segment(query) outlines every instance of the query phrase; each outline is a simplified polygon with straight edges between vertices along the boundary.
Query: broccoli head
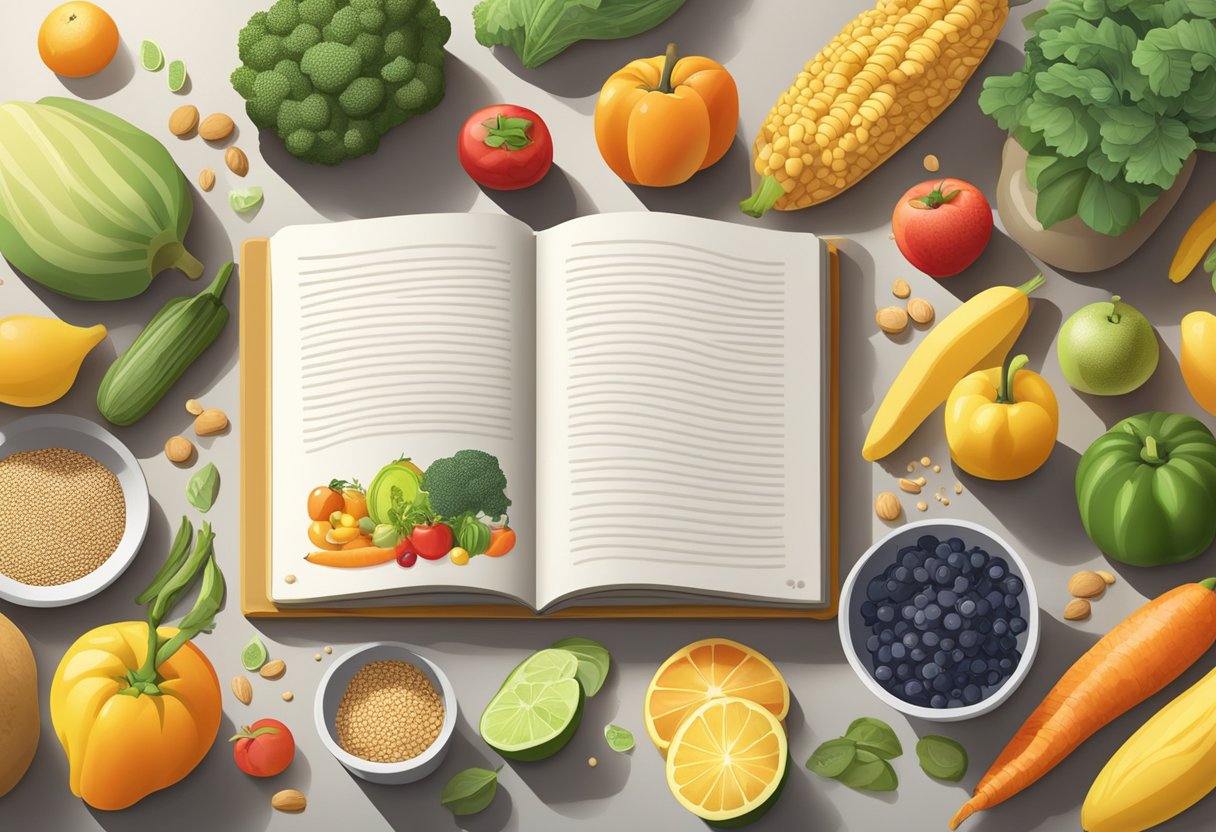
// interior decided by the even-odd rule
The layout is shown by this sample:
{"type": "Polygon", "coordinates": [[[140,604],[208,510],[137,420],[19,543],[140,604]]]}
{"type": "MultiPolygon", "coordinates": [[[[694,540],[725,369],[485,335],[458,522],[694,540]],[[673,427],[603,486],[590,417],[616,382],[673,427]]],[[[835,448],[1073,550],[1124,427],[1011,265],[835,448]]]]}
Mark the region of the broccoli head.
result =
{"type": "Polygon", "coordinates": [[[433,109],[444,97],[444,47],[452,32],[449,20],[440,13],[433,0],[278,0],[267,10],[253,15],[238,37],[238,50],[242,65],[231,74],[232,87],[246,100],[247,113],[257,127],[275,130],[291,154],[307,162],[331,165],[377,151],[381,136],[413,116],[433,109]]]}
{"type": "Polygon", "coordinates": [[[506,514],[511,502],[505,493],[507,479],[496,456],[478,450],[461,450],[451,457],[435,460],[424,474],[424,487],[429,494],[433,510],[442,517],[453,518],[466,514],[483,513],[490,517],[499,517],[506,514]]]}

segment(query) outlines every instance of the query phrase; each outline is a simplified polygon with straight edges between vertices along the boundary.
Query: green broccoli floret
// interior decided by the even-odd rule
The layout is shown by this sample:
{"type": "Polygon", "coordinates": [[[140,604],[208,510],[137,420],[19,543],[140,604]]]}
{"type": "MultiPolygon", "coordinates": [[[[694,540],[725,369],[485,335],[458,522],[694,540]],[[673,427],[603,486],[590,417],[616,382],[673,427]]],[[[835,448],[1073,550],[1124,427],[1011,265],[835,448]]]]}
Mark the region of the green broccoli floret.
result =
{"type": "Polygon", "coordinates": [[[444,98],[444,47],[451,35],[451,24],[432,0],[275,0],[268,10],[253,15],[238,37],[238,52],[242,65],[232,73],[231,84],[246,102],[247,113],[257,126],[276,131],[291,154],[309,163],[332,165],[377,151],[382,135],[414,116],[434,108],[444,98]]]}
{"type": "Polygon", "coordinates": [[[477,450],[461,450],[451,457],[435,460],[424,474],[424,489],[429,492],[432,506],[437,514],[448,519],[462,515],[482,513],[491,517],[499,517],[506,514],[511,502],[505,493],[507,481],[496,456],[477,450]]]}

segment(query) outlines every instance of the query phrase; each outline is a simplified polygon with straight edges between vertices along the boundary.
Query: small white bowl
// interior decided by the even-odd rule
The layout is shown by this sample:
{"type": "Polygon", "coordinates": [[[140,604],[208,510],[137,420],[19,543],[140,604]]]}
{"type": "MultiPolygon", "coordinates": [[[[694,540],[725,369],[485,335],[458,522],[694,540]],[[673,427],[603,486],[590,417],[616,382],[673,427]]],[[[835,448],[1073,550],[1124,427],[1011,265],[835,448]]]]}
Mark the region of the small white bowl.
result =
{"type": "Polygon", "coordinates": [[[35,414],[0,427],[0,460],[18,452],[57,448],[66,448],[87,455],[111,471],[119,481],[125,501],[126,526],[117,548],[103,564],[88,575],[65,584],[44,587],[27,585],[0,574],[0,598],[19,605],[34,607],[56,607],[77,603],[98,594],[116,580],[130,565],[143,543],[149,520],[149,500],[147,484],[137,460],[127,447],[109,432],[91,421],[69,415],[35,414]]]}
{"type": "Polygon", "coordinates": [[[322,678],[317,691],[314,708],[314,717],[318,733],[327,750],[352,774],[373,783],[395,785],[416,782],[433,773],[445,758],[453,736],[457,717],[457,701],[449,679],[434,663],[416,653],[404,644],[392,642],[375,642],[355,649],[336,659],[322,678]],[[385,660],[403,661],[415,666],[429,678],[442,700],[445,712],[443,725],[436,740],[418,757],[398,763],[381,763],[364,760],[345,751],[338,743],[335,722],[338,706],[354,675],[368,663],[385,660]]]}
{"type": "Polygon", "coordinates": [[[845,580],[841,593],[841,606],[838,618],[841,641],[847,660],[867,688],[884,703],[907,715],[934,722],[952,722],[965,720],[988,713],[1000,706],[1020,685],[1028,673],[1038,649],[1040,634],[1039,608],[1034,583],[1026,564],[1007,542],[987,528],[964,520],[924,520],[909,523],[894,530],[875,543],[862,555],[845,580]],[[1003,557],[1025,586],[1025,598],[1022,614],[1029,626],[1017,639],[1022,657],[1012,673],[997,690],[978,703],[950,708],[938,709],[911,704],[885,690],[871,675],[869,652],[864,645],[871,632],[863,623],[860,610],[869,581],[895,562],[897,551],[927,534],[943,539],[959,536],[969,546],[982,546],[990,555],[1003,557]]]}

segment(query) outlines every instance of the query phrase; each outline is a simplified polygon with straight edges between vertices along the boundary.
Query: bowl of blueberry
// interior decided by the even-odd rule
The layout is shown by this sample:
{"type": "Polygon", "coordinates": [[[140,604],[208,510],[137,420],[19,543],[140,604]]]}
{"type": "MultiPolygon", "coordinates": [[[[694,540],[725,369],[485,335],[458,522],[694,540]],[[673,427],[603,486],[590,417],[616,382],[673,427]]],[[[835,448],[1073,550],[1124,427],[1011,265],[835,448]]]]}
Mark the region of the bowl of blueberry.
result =
{"type": "Polygon", "coordinates": [[[1039,611],[1034,586],[1025,563],[1001,537],[980,525],[961,520],[923,521],[906,524],[877,541],[860,559],[843,583],[839,627],[846,658],[868,688],[885,703],[908,715],[932,721],[959,721],[990,712],[1008,698],[1024,679],[1036,653],[1039,639],[1039,611]]]}

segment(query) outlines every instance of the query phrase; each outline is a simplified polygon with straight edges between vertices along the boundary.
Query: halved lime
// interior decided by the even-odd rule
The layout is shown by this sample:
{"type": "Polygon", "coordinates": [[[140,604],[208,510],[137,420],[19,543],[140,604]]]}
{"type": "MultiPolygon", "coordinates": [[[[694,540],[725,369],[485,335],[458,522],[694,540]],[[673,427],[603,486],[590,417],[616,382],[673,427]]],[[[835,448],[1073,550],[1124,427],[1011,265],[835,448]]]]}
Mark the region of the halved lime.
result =
{"type": "Polygon", "coordinates": [[[581,719],[584,699],[582,687],[577,680],[578,659],[566,650],[546,649],[536,653],[515,669],[484,711],[480,723],[480,732],[483,739],[503,756],[510,759],[528,761],[544,759],[559,751],[574,734],[581,719]]]}
{"type": "Polygon", "coordinates": [[[164,65],[164,56],[163,51],[159,45],[150,40],[145,40],[141,43],[140,52],[140,56],[141,66],[146,70],[154,72],[160,71],[164,65]]]}
{"type": "Polygon", "coordinates": [[[241,659],[243,666],[250,672],[257,671],[265,664],[268,659],[268,651],[264,643],[255,635],[246,646],[242,649],[241,659]]]}
{"type": "Polygon", "coordinates": [[[389,523],[389,512],[393,507],[394,491],[399,491],[400,498],[405,506],[409,506],[417,496],[422,487],[422,480],[413,469],[397,462],[393,462],[383,467],[373,479],[366,492],[368,515],[376,524],[389,523]]]}
{"type": "Polygon", "coordinates": [[[171,92],[177,93],[184,87],[187,76],[187,69],[184,61],[178,60],[174,60],[168,64],[168,86],[171,92]]]}

